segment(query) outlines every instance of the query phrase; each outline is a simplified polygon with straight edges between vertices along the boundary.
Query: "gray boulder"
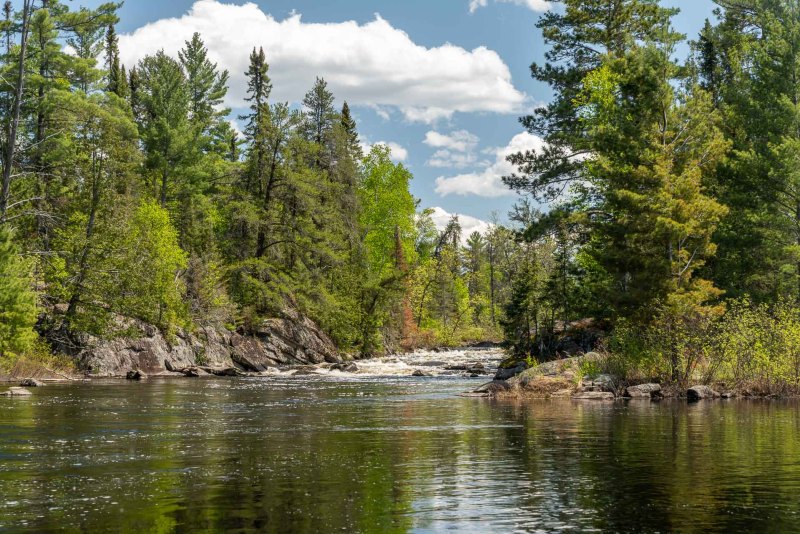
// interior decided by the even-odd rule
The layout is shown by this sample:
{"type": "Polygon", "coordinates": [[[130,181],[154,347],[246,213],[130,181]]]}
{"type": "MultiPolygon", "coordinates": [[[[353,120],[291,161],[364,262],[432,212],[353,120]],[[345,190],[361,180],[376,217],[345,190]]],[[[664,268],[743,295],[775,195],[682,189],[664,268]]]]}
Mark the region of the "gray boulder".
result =
{"type": "Polygon", "coordinates": [[[659,398],[662,396],[660,384],[650,383],[646,384],[641,384],[627,387],[625,393],[625,397],[636,398],[646,398],[644,399],[659,398]]]}
{"type": "Polygon", "coordinates": [[[491,395],[511,390],[511,385],[505,381],[501,380],[494,380],[494,381],[486,383],[480,386],[474,390],[474,393],[483,393],[491,395]]]}
{"type": "Polygon", "coordinates": [[[720,394],[712,389],[711,387],[704,385],[697,385],[693,386],[687,390],[687,399],[691,401],[695,401],[704,399],[708,399],[719,398],[720,394]]]}
{"type": "Polygon", "coordinates": [[[526,363],[522,362],[513,367],[505,368],[500,368],[496,373],[494,378],[497,380],[507,380],[525,371],[528,367],[526,363]]]}
{"type": "Polygon", "coordinates": [[[350,362],[351,363],[337,363],[332,365],[329,369],[343,372],[354,373],[359,370],[358,366],[354,363],[350,362]]]}
{"type": "Polygon", "coordinates": [[[46,384],[36,379],[32,378],[28,378],[23,380],[20,384],[21,387],[42,387],[46,384]]]}

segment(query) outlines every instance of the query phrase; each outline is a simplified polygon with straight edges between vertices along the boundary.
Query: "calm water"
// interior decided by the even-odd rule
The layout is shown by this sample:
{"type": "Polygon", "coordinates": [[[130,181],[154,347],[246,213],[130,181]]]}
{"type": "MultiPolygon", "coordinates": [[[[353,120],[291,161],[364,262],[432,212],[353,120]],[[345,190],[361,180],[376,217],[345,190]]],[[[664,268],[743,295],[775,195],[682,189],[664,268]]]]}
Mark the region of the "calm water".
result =
{"type": "Polygon", "coordinates": [[[482,381],[448,374],[433,365],[437,378],[402,377],[425,360],[446,360],[450,355],[423,355],[414,360],[376,363],[360,375],[284,376],[222,380],[152,380],[144,383],[98,382],[87,385],[52,385],[36,390],[33,399],[0,400],[0,531],[151,532],[227,530],[242,532],[593,532],[800,532],[800,405],[788,401],[716,401],[690,405],[680,401],[588,404],[566,400],[517,403],[457,397],[482,381]]]}

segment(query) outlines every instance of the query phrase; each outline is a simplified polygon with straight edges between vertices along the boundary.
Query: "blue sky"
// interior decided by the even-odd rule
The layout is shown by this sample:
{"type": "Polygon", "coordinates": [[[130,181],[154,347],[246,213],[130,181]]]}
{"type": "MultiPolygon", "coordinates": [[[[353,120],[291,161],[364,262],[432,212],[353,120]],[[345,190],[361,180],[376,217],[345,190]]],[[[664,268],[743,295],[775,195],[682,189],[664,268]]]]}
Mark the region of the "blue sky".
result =
{"type": "MultiPolygon", "coordinates": [[[[503,171],[503,155],[514,147],[536,146],[536,139],[520,136],[519,113],[548,98],[548,90],[529,79],[529,64],[541,60],[544,50],[541,36],[534,26],[543,0],[258,0],[244,10],[244,0],[203,0],[196,5],[194,0],[127,0],[121,11],[120,33],[123,58],[130,62],[160,47],[173,54],[186,34],[199,28],[216,60],[234,74],[233,84],[252,47],[263,45],[274,70],[275,96],[283,100],[297,100],[320,73],[330,80],[335,93],[348,95],[365,142],[387,142],[414,174],[413,191],[425,207],[440,207],[439,214],[459,212],[466,227],[478,225],[468,217],[487,220],[496,212],[502,221],[515,200],[514,195],[502,195],[496,180],[503,171]],[[453,191],[472,191],[464,196],[453,191]]],[[[714,7],[710,0],[665,0],[664,4],[682,9],[674,25],[693,39],[714,7]]],[[[100,0],[77,1],[82,5],[97,5],[100,0]]]]}

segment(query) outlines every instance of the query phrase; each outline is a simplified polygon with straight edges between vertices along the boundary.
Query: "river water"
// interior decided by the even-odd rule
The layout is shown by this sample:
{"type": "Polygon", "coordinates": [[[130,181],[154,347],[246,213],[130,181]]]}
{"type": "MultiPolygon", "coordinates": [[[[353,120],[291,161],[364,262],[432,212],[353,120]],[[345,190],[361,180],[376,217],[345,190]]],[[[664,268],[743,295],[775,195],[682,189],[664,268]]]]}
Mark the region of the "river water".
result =
{"type": "Polygon", "coordinates": [[[53,385],[37,389],[31,399],[0,399],[0,532],[217,531],[294,533],[361,532],[800,532],[800,405],[791,401],[708,401],[690,405],[683,401],[590,403],[567,400],[517,402],[458,397],[483,382],[443,368],[453,362],[495,364],[501,355],[490,351],[414,355],[360,364],[361,372],[235,379],[153,379],[139,383],[116,381],[53,385]],[[438,376],[409,377],[414,369],[423,369],[438,376]]]}

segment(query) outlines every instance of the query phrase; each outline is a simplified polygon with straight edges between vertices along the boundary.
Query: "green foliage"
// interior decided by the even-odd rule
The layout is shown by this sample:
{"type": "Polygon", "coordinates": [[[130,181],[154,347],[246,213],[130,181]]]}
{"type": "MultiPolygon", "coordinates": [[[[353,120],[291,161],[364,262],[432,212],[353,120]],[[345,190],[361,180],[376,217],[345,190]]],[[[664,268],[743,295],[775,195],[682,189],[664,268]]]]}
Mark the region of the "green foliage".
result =
{"type": "Polygon", "coordinates": [[[33,290],[32,265],[20,256],[18,248],[12,241],[12,232],[7,228],[0,225],[0,357],[6,357],[26,351],[36,339],[36,335],[33,329],[37,319],[36,295],[33,290]]]}
{"type": "Polygon", "coordinates": [[[126,249],[128,253],[128,268],[121,275],[122,308],[135,316],[168,330],[172,327],[184,324],[186,317],[185,305],[183,301],[183,285],[178,276],[179,270],[186,268],[187,260],[186,254],[179,246],[177,233],[170,221],[168,212],[153,202],[145,202],[136,209],[126,233],[128,237],[126,249]]]}

